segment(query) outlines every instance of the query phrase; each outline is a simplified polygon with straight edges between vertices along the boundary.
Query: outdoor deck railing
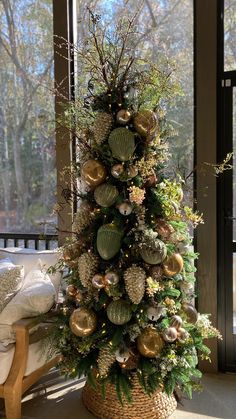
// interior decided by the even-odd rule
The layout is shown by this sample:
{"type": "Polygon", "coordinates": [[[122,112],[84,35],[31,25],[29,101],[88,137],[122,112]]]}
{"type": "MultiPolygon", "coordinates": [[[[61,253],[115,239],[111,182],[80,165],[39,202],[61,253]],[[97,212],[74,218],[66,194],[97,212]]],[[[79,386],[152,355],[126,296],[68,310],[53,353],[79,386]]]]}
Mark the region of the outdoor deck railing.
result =
{"type": "Polygon", "coordinates": [[[36,250],[48,250],[56,248],[58,245],[57,241],[59,236],[51,234],[35,234],[23,233],[25,234],[17,233],[0,233],[0,246],[5,248],[10,247],[16,247],[33,248],[36,250]]]}

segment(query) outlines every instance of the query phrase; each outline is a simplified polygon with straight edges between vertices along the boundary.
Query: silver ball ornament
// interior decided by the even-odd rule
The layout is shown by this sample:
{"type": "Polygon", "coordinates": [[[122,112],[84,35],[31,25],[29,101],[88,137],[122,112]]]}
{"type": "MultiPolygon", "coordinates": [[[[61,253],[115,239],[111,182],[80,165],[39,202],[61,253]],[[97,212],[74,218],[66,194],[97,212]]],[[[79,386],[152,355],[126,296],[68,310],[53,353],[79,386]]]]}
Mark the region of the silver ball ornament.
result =
{"type": "Polygon", "coordinates": [[[175,328],[177,330],[181,327],[183,322],[181,317],[177,315],[173,315],[175,316],[172,316],[170,323],[170,326],[175,328]]]}
{"type": "Polygon", "coordinates": [[[107,272],[105,275],[105,280],[106,284],[111,285],[113,286],[118,284],[119,280],[119,277],[117,273],[110,271],[112,272],[107,272]]]}
{"type": "Polygon", "coordinates": [[[131,214],[132,210],[132,206],[130,202],[128,201],[126,201],[121,204],[120,204],[118,208],[120,213],[125,216],[129,216],[131,214]]]}
{"type": "Polygon", "coordinates": [[[105,284],[104,283],[104,276],[100,274],[96,274],[92,279],[92,284],[96,289],[100,289],[104,288],[105,284]]]}
{"type": "Polygon", "coordinates": [[[124,173],[124,168],[122,164],[115,164],[111,169],[111,173],[113,177],[118,178],[124,173]]]}
{"type": "Polygon", "coordinates": [[[188,332],[183,328],[180,327],[178,330],[178,340],[180,343],[184,343],[189,337],[190,336],[188,332]]]}
{"type": "Polygon", "coordinates": [[[175,341],[177,339],[178,335],[177,330],[173,327],[169,327],[163,330],[165,331],[162,332],[162,336],[165,341],[169,343],[171,343],[175,341]]]}

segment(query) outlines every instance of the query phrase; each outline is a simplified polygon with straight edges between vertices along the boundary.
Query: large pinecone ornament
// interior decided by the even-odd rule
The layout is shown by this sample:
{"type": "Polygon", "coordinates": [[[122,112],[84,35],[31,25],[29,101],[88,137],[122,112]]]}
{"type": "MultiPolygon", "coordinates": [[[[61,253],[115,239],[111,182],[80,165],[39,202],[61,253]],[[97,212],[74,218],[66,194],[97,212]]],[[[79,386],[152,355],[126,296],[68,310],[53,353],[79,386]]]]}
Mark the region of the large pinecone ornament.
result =
{"type": "Polygon", "coordinates": [[[92,279],[95,274],[96,274],[98,266],[98,257],[91,253],[87,252],[88,253],[83,253],[78,260],[78,268],[79,278],[82,284],[85,288],[92,288],[92,279]]]}
{"type": "Polygon", "coordinates": [[[109,371],[111,366],[112,366],[116,359],[115,353],[111,352],[111,348],[110,348],[107,346],[100,349],[98,359],[97,361],[98,365],[98,370],[101,377],[106,377],[109,371]]]}
{"type": "Polygon", "coordinates": [[[85,206],[85,205],[82,207],[80,207],[75,215],[74,220],[72,225],[72,229],[73,233],[75,233],[80,234],[83,230],[89,226],[92,220],[93,216],[91,209],[91,208],[89,205],[85,206]]]}
{"type": "Polygon", "coordinates": [[[109,134],[111,130],[113,123],[113,119],[111,115],[105,112],[100,112],[96,117],[94,122],[93,127],[94,140],[97,145],[99,145],[105,141],[109,134]]]}
{"type": "Polygon", "coordinates": [[[127,269],[124,275],[125,285],[126,291],[131,301],[135,304],[139,304],[143,297],[145,292],[145,288],[146,274],[144,270],[142,268],[135,265],[132,265],[131,267],[127,269]]]}

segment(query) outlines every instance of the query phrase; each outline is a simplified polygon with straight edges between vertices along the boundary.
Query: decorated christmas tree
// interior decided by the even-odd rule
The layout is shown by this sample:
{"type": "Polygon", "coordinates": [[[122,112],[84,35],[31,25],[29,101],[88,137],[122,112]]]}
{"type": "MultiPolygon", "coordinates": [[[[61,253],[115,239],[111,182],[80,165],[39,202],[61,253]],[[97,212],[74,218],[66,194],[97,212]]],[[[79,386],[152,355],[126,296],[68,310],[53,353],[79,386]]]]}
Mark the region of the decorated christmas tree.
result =
{"type": "Polygon", "coordinates": [[[74,377],[86,375],[88,381],[83,395],[86,405],[100,417],[166,418],[173,410],[176,403],[173,394],[177,388],[191,397],[192,389],[198,389],[201,372],[197,369],[199,355],[203,360],[209,358],[210,351],[204,343],[204,338],[217,336],[218,332],[213,328],[207,315],[200,315],[194,306],[195,257],[190,232],[202,220],[201,216],[184,203],[184,184],[180,176],[170,178],[171,157],[168,150],[168,142],[171,132],[165,119],[165,108],[179,89],[172,82],[171,74],[135,56],[132,46],[135,38],[135,19],[119,22],[115,32],[101,30],[100,17],[90,12],[90,36],[81,50],[77,50],[85,72],[79,81],[79,93],[75,102],[66,108],[63,123],[78,139],[78,162],[74,164],[73,171],[75,189],[66,189],[65,194],[69,200],[72,195],[78,197],[78,208],[74,217],[72,238],[68,240],[63,248],[63,262],[68,268],[66,296],[59,319],[60,325],[56,333],[57,343],[63,356],[61,367],[64,374],[74,377]],[[106,417],[102,412],[102,404],[106,405],[106,417]],[[135,414],[129,417],[133,405],[135,414]]]}

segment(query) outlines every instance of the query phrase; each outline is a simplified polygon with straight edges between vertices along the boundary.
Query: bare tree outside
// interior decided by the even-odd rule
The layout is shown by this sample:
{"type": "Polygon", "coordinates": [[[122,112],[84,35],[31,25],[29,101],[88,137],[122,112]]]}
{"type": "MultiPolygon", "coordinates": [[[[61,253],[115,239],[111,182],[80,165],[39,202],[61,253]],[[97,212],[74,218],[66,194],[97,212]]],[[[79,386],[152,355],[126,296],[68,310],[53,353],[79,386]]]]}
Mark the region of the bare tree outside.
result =
{"type": "Polygon", "coordinates": [[[53,88],[53,33],[52,0],[1,0],[0,5],[0,148],[0,230],[4,232],[33,232],[42,233],[54,231],[55,221],[51,215],[55,197],[56,186],[54,120],[54,98],[50,90],[53,88]],[[45,222],[49,223],[45,229],[45,222]]]}
{"type": "MultiPolygon", "coordinates": [[[[88,34],[88,7],[100,15],[105,28],[106,26],[111,32],[120,17],[132,16],[137,12],[137,31],[139,40],[133,47],[133,52],[135,56],[143,55],[147,60],[159,65],[163,69],[171,72],[171,77],[179,83],[180,91],[175,100],[170,103],[166,109],[166,118],[171,127],[172,133],[169,143],[172,156],[170,170],[177,172],[185,182],[185,192],[188,191],[188,203],[193,202],[193,152],[194,148],[193,131],[193,9],[193,0],[89,0],[85,1],[77,0],[77,17],[78,45],[82,46],[88,34]]],[[[78,61],[78,72],[80,75],[83,71],[78,61]]]]}

